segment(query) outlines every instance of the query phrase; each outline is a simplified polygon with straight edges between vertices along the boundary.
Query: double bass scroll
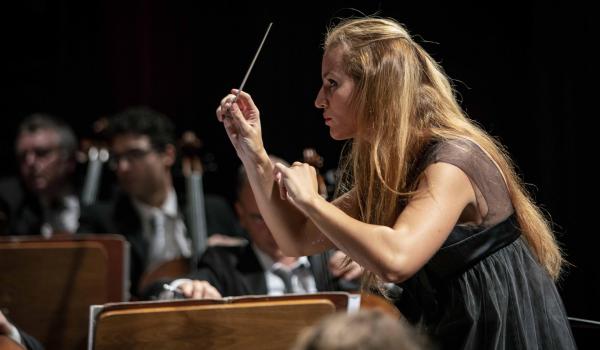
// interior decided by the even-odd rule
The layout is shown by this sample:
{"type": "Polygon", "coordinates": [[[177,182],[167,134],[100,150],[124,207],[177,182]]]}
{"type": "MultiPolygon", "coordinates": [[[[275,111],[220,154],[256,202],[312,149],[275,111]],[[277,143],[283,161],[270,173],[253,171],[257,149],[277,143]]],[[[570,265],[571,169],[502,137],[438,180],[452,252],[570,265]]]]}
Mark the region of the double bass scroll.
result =
{"type": "Polygon", "coordinates": [[[308,164],[314,167],[317,171],[318,193],[325,199],[329,200],[329,197],[326,183],[323,176],[321,174],[321,170],[323,166],[324,162],[323,157],[318,154],[314,148],[305,148],[303,151],[303,161],[308,164]]]}
{"type": "Polygon", "coordinates": [[[180,147],[182,154],[182,170],[186,183],[186,193],[188,197],[188,225],[192,242],[192,254],[190,262],[190,268],[193,272],[197,267],[199,258],[206,249],[208,244],[208,237],[203,186],[203,176],[204,170],[202,162],[199,155],[199,151],[203,144],[193,131],[186,131],[182,136],[180,147]]]}
{"type": "Polygon", "coordinates": [[[109,160],[109,154],[107,145],[101,136],[104,132],[108,124],[108,119],[104,117],[93,123],[93,137],[81,139],[80,145],[80,149],[76,156],[79,163],[87,163],[86,171],[81,196],[81,203],[84,205],[90,205],[96,202],[101,181],[102,172],[104,164],[109,160]]]}

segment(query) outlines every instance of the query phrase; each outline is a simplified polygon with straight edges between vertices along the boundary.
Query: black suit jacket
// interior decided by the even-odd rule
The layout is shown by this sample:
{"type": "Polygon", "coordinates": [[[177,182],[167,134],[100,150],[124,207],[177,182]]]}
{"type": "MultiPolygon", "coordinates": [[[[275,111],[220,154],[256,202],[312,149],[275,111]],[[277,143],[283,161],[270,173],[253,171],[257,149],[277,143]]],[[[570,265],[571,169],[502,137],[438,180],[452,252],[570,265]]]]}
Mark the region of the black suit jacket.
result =
{"type": "Polygon", "coordinates": [[[17,178],[4,179],[0,183],[0,210],[5,218],[0,229],[0,234],[9,235],[31,235],[40,234],[43,216],[41,205],[38,199],[28,192],[17,178]]]}
{"type": "Polygon", "coordinates": [[[21,337],[21,340],[26,349],[31,350],[43,350],[44,348],[39,341],[32,336],[29,335],[20,329],[18,329],[19,333],[21,337]]]}
{"type": "MultiPolygon", "coordinates": [[[[8,178],[0,181],[0,235],[37,235],[41,233],[41,228],[44,218],[41,204],[38,197],[28,191],[18,178],[8,178]]],[[[86,209],[86,208],[80,207],[80,217],[86,209]]]]}
{"type": "MultiPolygon", "coordinates": [[[[123,235],[130,244],[131,248],[130,255],[130,276],[131,286],[130,291],[132,295],[138,296],[137,289],[139,280],[145,270],[149,247],[144,238],[141,218],[128,195],[122,193],[117,196],[115,201],[107,203],[98,203],[88,208],[80,221],[80,232],[93,233],[114,233],[123,235]]],[[[232,211],[226,201],[219,196],[205,195],[205,201],[206,221],[208,234],[219,233],[234,236],[239,236],[243,234],[232,211]]],[[[185,220],[185,207],[181,197],[178,192],[179,207],[185,220]]]]}
{"type": "MultiPolygon", "coordinates": [[[[268,293],[265,272],[250,244],[240,246],[231,247],[221,246],[209,247],[200,259],[198,271],[186,277],[191,279],[206,280],[212,285],[224,296],[261,295],[268,293]]],[[[348,282],[344,283],[332,277],[327,267],[327,260],[318,255],[308,257],[318,291],[356,291],[359,286],[348,282]]],[[[156,296],[161,292],[160,287],[157,283],[152,291],[147,291],[146,298],[156,296]]]]}

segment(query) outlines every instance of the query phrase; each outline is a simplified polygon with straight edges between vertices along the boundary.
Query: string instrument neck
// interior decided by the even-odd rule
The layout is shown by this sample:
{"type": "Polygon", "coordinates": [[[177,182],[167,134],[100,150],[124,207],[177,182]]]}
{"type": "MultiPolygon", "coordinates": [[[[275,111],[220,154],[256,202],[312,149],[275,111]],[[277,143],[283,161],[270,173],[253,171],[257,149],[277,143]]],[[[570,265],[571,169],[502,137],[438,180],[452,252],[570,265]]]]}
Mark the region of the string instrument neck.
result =
{"type": "Polygon", "coordinates": [[[314,148],[305,148],[303,151],[303,158],[304,162],[314,167],[317,173],[318,191],[321,196],[326,199],[329,199],[326,183],[324,178],[321,172],[322,166],[323,168],[324,161],[323,157],[318,154],[314,148]]]}

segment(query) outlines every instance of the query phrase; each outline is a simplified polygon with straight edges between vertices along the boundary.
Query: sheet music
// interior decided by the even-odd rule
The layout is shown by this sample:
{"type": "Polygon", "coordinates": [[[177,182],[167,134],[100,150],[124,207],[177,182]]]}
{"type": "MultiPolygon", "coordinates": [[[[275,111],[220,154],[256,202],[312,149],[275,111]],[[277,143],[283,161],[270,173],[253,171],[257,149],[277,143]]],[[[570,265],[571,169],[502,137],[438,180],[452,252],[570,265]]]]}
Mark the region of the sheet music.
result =
{"type": "Polygon", "coordinates": [[[103,305],[90,305],[89,321],[88,334],[88,345],[87,349],[89,350],[93,350],[94,346],[94,338],[96,322],[96,318],[97,316],[103,308],[103,305]]]}
{"type": "Polygon", "coordinates": [[[349,294],[349,296],[347,308],[348,313],[351,314],[356,312],[360,309],[361,303],[361,295],[359,294],[349,294]]]}

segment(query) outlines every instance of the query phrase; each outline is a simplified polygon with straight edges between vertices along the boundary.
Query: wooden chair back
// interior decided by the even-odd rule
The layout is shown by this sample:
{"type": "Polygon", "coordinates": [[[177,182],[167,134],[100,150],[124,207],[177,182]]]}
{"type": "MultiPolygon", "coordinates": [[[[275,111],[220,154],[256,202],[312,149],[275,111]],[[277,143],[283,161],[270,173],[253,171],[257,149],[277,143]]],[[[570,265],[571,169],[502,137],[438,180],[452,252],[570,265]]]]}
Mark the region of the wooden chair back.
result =
{"type": "Polygon", "coordinates": [[[11,321],[39,340],[48,350],[59,349],[85,349],[88,331],[89,305],[125,301],[127,286],[123,277],[127,275],[128,245],[121,236],[111,235],[75,235],[70,239],[62,237],[46,240],[37,237],[23,237],[19,236],[3,237],[0,241],[0,308],[11,321]]]}
{"type": "Polygon", "coordinates": [[[292,345],[300,332],[306,327],[314,324],[324,316],[336,311],[336,305],[329,298],[285,299],[271,298],[265,299],[249,298],[232,303],[217,301],[211,304],[205,300],[138,304],[131,307],[124,305],[105,308],[95,317],[94,350],[136,349],[205,349],[252,350],[287,349],[292,345]]]}

